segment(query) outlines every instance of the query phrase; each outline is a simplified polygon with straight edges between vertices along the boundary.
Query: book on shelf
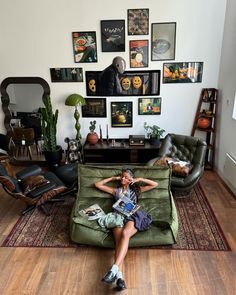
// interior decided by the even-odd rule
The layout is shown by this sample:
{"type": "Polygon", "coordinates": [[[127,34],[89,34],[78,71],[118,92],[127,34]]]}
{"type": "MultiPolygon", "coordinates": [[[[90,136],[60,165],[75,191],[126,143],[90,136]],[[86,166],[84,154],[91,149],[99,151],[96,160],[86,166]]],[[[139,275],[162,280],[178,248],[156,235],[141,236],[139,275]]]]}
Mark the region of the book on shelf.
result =
{"type": "Polygon", "coordinates": [[[128,198],[124,196],[122,197],[114,203],[112,207],[118,212],[128,217],[135,213],[140,207],[140,205],[135,204],[128,198]]]}
{"type": "Polygon", "coordinates": [[[84,217],[88,219],[89,220],[94,220],[98,219],[103,216],[105,215],[105,213],[102,209],[98,204],[94,204],[86,208],[79,211],[79,214],[84,217]]]}

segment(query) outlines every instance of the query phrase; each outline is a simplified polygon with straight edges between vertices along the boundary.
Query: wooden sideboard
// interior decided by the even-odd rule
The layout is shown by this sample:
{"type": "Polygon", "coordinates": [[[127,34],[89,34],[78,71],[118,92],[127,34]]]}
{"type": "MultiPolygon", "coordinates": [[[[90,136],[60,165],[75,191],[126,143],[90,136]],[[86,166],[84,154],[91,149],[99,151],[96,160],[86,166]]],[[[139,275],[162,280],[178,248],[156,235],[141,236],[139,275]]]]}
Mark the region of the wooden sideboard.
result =
{"type": "Polygon", "coordinates": [[[138,145],[134,146],[129,145],[129,139],[110,139],[108,144],[104,139],[103,143],[99,142],[95,145],[91,145],[86,141],[83,147],[83,160],[85,164],[90,163],[121,163],[144,164],[148,162],[151,158],[157,157],[159,148],[159,146],[155,146],[150,144],[148,140],[146,140],[145,145],[138,145]]]}

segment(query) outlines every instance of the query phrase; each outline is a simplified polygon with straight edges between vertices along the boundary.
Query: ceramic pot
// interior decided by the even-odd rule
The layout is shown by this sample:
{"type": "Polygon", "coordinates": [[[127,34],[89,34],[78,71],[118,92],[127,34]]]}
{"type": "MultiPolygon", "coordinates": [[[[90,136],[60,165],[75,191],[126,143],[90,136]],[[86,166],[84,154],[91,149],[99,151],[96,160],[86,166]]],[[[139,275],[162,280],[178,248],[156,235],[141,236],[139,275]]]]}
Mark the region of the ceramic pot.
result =
{"type": "Polygon", "coordinates": [[[93,133],[88,133],[87,138],[88,143],[92,145],[94,145],[98,142],[99,138],[97,133],[95,132],[91,132],[93,133]]]}
{"type": "Polygon", "coordinates": [[[211,120],[210,119],[205,117],[202,117],[198,119],[198,124],[197,122],[198,127],[204,129],[208,128],[211,124],[211,120]]]}

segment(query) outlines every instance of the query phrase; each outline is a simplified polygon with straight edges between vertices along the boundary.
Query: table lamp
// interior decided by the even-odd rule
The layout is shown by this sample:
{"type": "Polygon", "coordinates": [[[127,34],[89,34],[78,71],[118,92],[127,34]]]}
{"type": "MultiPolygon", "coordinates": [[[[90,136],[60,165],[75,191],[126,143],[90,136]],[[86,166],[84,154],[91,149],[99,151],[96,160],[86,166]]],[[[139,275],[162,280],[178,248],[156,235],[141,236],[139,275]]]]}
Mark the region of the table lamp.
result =
{"type": "Polygon", "coordinates": [[[81,138],[80,131],[80,125],[79,121],[80,115],[78,109],[78,105],[82,106],[86,104],[86,102],[85,98],[78,94],[72,94],[68,96],[65,102],[65,105],[72,106],[76,107],[75,108],[74,117],[76,121],[75,126],[76,131],[77,130],[76,138],[80,143],[81,138]]]}

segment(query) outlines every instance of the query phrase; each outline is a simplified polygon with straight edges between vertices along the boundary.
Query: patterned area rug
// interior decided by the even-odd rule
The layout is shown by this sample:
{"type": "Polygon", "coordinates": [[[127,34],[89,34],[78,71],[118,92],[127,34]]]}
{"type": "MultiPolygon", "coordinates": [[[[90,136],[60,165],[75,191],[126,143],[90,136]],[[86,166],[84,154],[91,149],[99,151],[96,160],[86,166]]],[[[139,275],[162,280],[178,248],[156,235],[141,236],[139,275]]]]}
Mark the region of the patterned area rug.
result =
{"type": "MultiPolygon", "coordinates": [[[[187,197],[175,195],[175,200],[179,216],[179,231],[176,245],[170,246],[156,247],[161,248],[191,250],[214,250],[229,251],[230,248],[221,228],[220,227],[200,185],[197,185],[187,197]]],[[[21,216],[11,232],[1,246],[4,247],[82,247],[70,241],[69,232],[69,223],[70,213],[75,199],[71,197],[64,202],[54,203],[50,204],[51,216],[46,216],[39,210],[35,210],[25,216],[21,216]]]]}

